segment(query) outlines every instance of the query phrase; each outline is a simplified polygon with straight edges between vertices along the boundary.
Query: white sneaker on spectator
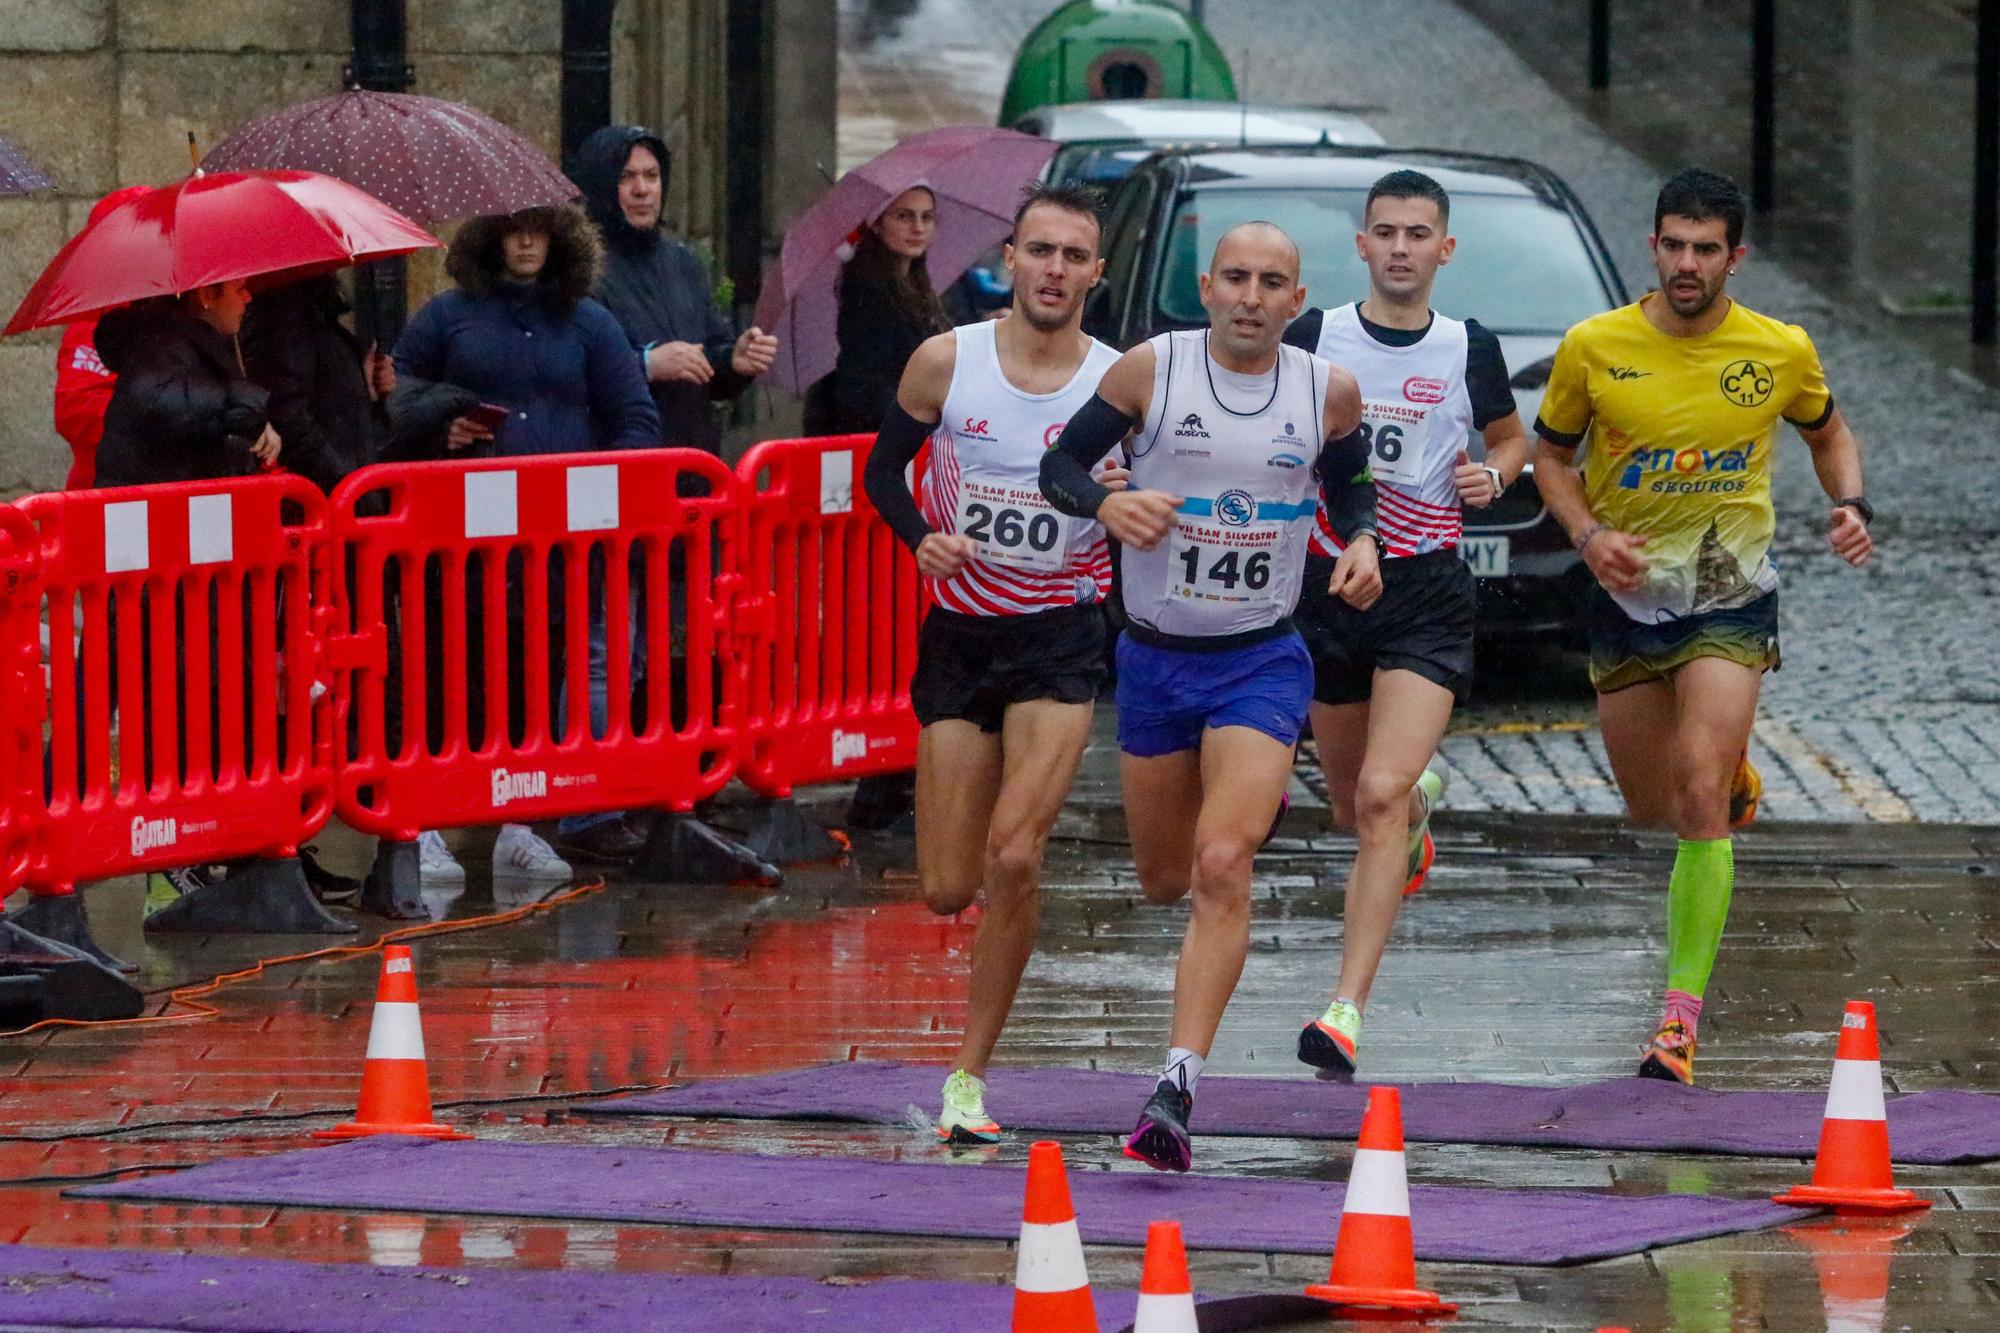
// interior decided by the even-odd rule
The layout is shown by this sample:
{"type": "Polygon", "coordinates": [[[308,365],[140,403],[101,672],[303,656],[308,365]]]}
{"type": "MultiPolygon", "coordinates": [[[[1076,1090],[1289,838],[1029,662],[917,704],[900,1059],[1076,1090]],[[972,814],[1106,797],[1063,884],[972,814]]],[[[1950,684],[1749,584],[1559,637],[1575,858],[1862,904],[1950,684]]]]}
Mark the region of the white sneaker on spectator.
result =
{"type": "Polygon", "coordinates": [[[568,881],[573,875],[571,866],[557,854],[550,845],[524,824],[504,824],[495,843],[493,854],[493,871],[496,876],[513,876],[554,881],[568,881]]]}
{"type": "Polygon", "coordinates": [[[466,876],[462,866],[452,855],[438,830],[427,830],[420,833],[418,840],[420,877],[420,883],[463,883],[466,876]]]}

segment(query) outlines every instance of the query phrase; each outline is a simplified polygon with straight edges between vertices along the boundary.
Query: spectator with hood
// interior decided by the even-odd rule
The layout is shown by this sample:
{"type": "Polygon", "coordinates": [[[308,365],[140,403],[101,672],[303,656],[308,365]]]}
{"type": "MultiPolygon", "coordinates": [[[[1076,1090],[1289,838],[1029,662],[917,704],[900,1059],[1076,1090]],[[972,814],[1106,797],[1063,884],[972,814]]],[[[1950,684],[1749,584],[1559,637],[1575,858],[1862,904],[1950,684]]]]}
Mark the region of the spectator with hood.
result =
{"type": "Polygon", "coordinates": [[[592,133],[576,151],[571,174],[605,243],[605,267],[594,294],[614,313],[641,359],[662,424],[661,443],[719,452],[721,433],[711,404],[735,398],[773,364],[778,340],[753,327],[738,337],[727,315],[717,307],[707,266],[690,246],[666,232],[663,207],[672,160],[664,141],[644,126],[610,126],[592,133]]]}
{"type": "Polygon", "coordinates": [[[262,293],[245,317],[240,340],[249,376],[268,391],[270,416],[286,444],[286,465],[328,493],[348,473],[377,461],[386,431],[386,398],[394,386],[394,367],[387,356],[371,346],[365,349],[342,321],[350,309],[336,276],[330,274],[306,278],[262,293]]]}

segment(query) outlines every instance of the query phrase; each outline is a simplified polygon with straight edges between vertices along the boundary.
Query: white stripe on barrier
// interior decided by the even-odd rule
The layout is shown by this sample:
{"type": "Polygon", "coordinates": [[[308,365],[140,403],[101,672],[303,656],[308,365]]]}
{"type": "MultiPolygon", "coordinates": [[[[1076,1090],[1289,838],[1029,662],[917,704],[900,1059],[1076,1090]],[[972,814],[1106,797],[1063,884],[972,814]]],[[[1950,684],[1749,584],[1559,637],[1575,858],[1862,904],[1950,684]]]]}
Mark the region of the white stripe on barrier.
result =
{"type": "Polygon", "coordinates": [[[190,496],[188,503],[189,557],[192,564],[230,563],[233,559],[233,497],[228,494],[190,496]]]}
{"type": "Polygon", "coordinates": [[[1347,1184],[1343,1211],[1372,1215],[1409,1217],[1409,1204],[1404,1158],[1402,1153],[1377,1149],[1357,1149],[1347,1184]]]}
{"type": "Polygon", "coordinates": [[[425,1055],[418,1005],[413,1003],[379,1001],[375,1004],[365,1059],[423,1060],[425,1055]]]}
{"type": "Polygon", "coordinates": [[[823,453],[820,458],[820,510],[822,514],[852,512],[854,463],[852,451],[843,451],[823,453]]]}
{"type": "Polygon", "coordinates": [[[614,529],[619,526],[619,485],[618,466],[612,465],[571,466],[567,470],[568,529],[573,532],[614,529]]]}
{"type": "Polygon", "coordinates": [[[1885,1119],[1885,1109],[1879,1062],[1835,1059],[1825,1111],[1826,1118],[1859,1121],[1885,1119]]]}
{"type": "Polygon", "coordinates": [[[1198,1324],[1194,1301],[1191,1293],[1173,1294],[1141,1293],[1138,1297],[1133,1333],[1198,1333],[1198,1324]]]}
{"type": "Polygon", "coordinates": [[[104,506],[104,569],[107,574],[148,569],[150,564],[149,519],[148,502],[142,500],[110,503],[104,506]]]}
{"type": "Polygon", "coordinates": [[[464,477],[464,534],[467,539],[518,534],[518,471],[498,471],[468,472],[464,477]]]}
{"type": "Polygon", "coordinates": [[[1042,1294],[1069,1292],[1088,1286],[1088,1278],[1077,1222],[1073,1219],[1054,1224],[1023,1223],[1017,1254],[1016,1290],[1024,1292],[1042,1294]]]}

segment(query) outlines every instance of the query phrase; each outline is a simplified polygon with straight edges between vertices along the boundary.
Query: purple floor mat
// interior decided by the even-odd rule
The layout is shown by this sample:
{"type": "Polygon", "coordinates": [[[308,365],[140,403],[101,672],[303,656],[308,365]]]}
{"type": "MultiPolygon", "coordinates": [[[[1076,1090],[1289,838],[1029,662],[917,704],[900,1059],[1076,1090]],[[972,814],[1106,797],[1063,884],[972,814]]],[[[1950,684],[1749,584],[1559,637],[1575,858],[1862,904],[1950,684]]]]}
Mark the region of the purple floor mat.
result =
{"type": "MultiPolygon", "coordinates": [[[[681,1330],[914,1329],[934,1327],[939,1309],[951,1311],[954,1327],[1005,1328],[1014,1296],[1008,1286],[894,1281],[835,1286],[809,1279],[322,1264],[144,1251],[109,1251],[0,1245],[0,1327],[196,1329],[217,1333],[493,1333],[497,1330],[681,1330]]],[[[1093,1293],[1100,1319],[1108,1329],[1132,1322],[1137,1301],[1133,1293],[1101,1290],[1093,1293]]]]}
{"type": "MultiPolygon", "coordinates": [[[[1025,1172],[996,1165],[905,1164],[846,1158],[774,1157],[709,1151],[493,1142],[445,1142],[385,1137],[336,1146],[209,1164],[178,1173],[73,1190],[80,1197],[497,1215],[748,1228],[1001,1239],[1017,1237],[1025,1172]]],[[[1430,1260],[1546,1265],[1580,1262],[1777,1224],[1804,1214],[1767,1202],[1684,1195],[1629,1197],[1556,1190],[1498,1190],[1416,1186],[1410,1190],[1416,1254],[1430,1260]]],[[[1336,1232],[1345,1187],[1327,1182],[1201,1176],[1172,1177],[1136,1170],[1070,1172],[1073,1199],[1085,1241],[1142,1247],[1149,1220],[1180,1220],[1189,1248],[1328,1255],[1336,1232]]]]}
{"type": "MultiPolygon", "coordinates": [[[[1411,1141],[1807,1158],[1817,1150],[1825,1092],[1719,1092],[1633,1076],[1564,1088],[1475,1083],[1402,1084],[1405,1136],[1411,1141]]],[[[832,1064],[762,1077],[719,1080],[576,1108],[595,1115],[665,1115],[902,1124],[910,1104],[934,1113],[945,1070],[931,1066],[856,1062],[832,1064]]],[[[1365,1108],[1367,1087],[1299,1078],[1277,1079],[1208,1076],[1202,1080],[1193,1126],[1197,1135],[1354,1140],[1365,1108]]],[[[1066,1068],[998,1069],[990,1073],[986,1107],[1007,1128],[1024,1131],[1127,1133],[1154,1082],[1153,1076],[1066,1068]]],[[[1886,1103],[1894,1161],[1909,1165],[1948,1165],[2000,1159],[2000,1096],[1948,1090],[1897,1096],[1886,1103]]]]}

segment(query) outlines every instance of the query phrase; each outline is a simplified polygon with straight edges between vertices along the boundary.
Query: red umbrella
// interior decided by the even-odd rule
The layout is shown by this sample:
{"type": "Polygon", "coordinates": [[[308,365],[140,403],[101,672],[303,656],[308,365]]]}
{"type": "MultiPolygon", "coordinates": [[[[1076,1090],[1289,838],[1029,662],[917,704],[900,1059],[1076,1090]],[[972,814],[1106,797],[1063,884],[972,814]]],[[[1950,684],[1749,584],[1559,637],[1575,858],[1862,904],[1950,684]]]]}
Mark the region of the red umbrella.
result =
{"type": "Polygon", "coordinates": [[[527,208],[565,203],[578,197],[577,187],[533,144],[485,114],[458,103],[418,95],[352,90],[290,107],[243,126],[215,148],[202,164],[205,170],[288,169],[321,172],[368,191],[407,216],[428,223],[469,216],[513,213],[527,208]]]}
{"type": "Polygon", "coordinates": [[[63,323],[154,296],[176,294],[228,280],[259,279],[272,286],[353,263],[441,247],[440,241],[377,199],[343,182],[304,171],[199,174],[175,186],[155,190],[107,211],[66,244],[35,282],[0,336],[63,323]]]}
{"type": "Polygon", "coordinates": [[[937,228],[925,261],[934,287],[942,293],[981,255],[1008,235],[1023,188],[1036,179],[1057,146],[1053,141],[1008,130],[956,125],[919,133],[850,172],[788,229],[772,280],[766,282],[756,313],[756,324],[780,338],[780,353],[765,381],[799,393],[833,368],[838,349],[836,295],[843,243],[858,226],[876,219],[896,196],[918,184],[929,187],[937,200],[937,228]]]}

